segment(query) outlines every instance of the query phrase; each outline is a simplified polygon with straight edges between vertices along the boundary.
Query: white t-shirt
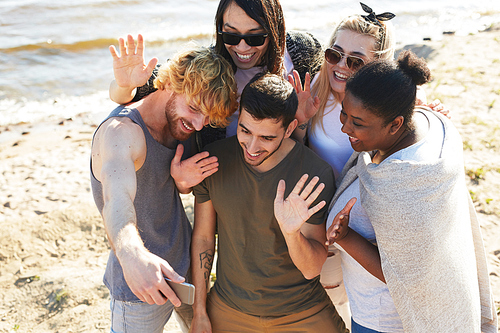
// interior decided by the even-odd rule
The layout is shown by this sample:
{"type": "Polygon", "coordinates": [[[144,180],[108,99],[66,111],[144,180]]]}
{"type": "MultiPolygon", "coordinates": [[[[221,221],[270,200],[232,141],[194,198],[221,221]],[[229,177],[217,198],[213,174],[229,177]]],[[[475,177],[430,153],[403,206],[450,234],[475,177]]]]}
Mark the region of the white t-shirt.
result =
{"type": "MultiPolygon", "coordinates": [[[[238,91],[238,96],[240,96],[243,90],[246,85],[255,75],[264,71],[265,67],[261,66],[255,66],[251,68],[244,70],[237,68],[235,75],[236,82],[238,91]]],[[[239,109],[234,112],[234,113],[229,119],[230,123],[226,129],[226,138],[237,134],[237,121],[239,114],[239,109]]],[[[284,61],[285,73],[285,79],[292,72],[294,67],[290,56],[287,50],[285,50],[285,57],[284,61]]]]}
{"type": "MultiPolygon", "coordinates": [[[[320,125],[313,127],[309,126],[308,131],[308,135],[309,147],[315,152],[324,160],[331,165],[334,171],[335,179],[339,176],[345,164],[351,155],[353,151],[347,135],[341,132],[342,125],[340,119],[341,104],[336,101],[334,95],[330,94],[324,111],[323,121],[324,131],[320,125]]],[[[312,86],[316,83],[319,72],[312,82],[312,86]]]]}
{"type": "MultiPolygon", "coordinates": [[[[351,308],[352,318],[358,324],[376,331],[389,332],[403,332],[402,324],[386,284],[382,282],[368,272],[363,267],[338,245],[337,246],[341,251],[343,277],[351,308]]],[[[443,126],[437,117],[418,111],[416,112],[422,114],[427,118],[429,125],[429,130],[425,138],[414,144],[393,154],[381,163],[386,163],[390,160],[428,161],[437,159],[440,155],[444,134],[443,126]]],[[[360,201],[359,179],[357,179],[343,192],[335,203],[327,219],[327,228],[331,225],[335,216],[346,204],[351,198],[355,197],[359,199],[351,210],[349,225],[353,230],[372,243],[376,245],[376,236],[371,223],[360,201]]]]}

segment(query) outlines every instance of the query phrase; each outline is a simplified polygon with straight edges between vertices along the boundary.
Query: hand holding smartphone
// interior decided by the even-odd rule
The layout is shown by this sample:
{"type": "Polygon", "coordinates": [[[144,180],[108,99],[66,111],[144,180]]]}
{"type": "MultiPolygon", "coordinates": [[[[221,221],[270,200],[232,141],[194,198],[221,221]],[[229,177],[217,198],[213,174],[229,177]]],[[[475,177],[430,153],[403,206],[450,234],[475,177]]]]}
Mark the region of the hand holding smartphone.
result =
{"type": "Polygon", "coordinates": [[[192,305],[194,302],[195,286],[192,284],[184,282],[182,283],[176,283],[167,278],[165,278],[165,279],[169,286],[175,293],[182,303],[190,305],[192,305]]]}

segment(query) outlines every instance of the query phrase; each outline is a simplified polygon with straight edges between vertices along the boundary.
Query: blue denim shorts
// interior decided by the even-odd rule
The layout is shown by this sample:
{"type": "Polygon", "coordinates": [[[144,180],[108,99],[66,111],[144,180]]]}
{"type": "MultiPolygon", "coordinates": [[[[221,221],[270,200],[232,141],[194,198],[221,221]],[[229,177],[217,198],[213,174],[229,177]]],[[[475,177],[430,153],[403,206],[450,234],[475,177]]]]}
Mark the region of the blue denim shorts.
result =
{"type": "Polygon", "coordinates": [[[142,302],[125,302],[116,300],[111,296],[110,308],[111,310],[111,333],[141,333],[145,332],[158,333],[162,333],[165,326],[171,315],[174,308],[173,304],[169,300],[163,305],[149,304],[142,302]]]}

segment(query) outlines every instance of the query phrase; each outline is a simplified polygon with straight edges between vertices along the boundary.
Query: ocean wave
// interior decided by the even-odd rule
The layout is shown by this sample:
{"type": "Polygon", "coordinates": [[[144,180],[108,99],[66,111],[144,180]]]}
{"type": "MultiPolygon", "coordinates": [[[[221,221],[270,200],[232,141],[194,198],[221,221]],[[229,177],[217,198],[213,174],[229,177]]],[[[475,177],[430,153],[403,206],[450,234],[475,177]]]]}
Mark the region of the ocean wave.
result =
{"type": "MultiPolygon", "coordinates": [[[[80,41],[73,43],[58,43],[49,39],[45,42],[21,45],[7,48],[0,48],[0,53],[12,53],[28,51],[47,50],[59,50],[71,52],[80,52],[88,50],[106,48],[111,45],[118,46],[118,38],[98,38],[91,40],[80,41]]],[[[148,46],[152,46],[159,47],[168,43],[178,43],[187,42],[191,40],[198,40],[211,37],[212,33],[195,33],[183,36],[173,36],[170,38],[163,38],[159,37],[147,40],[148,46]]]]}
{"type": "Polygon", "coordinates": [[[116,107],[116,104],[109,99],[108,91],[99,91],[92,94],[81,96],[75,96],[61,95],[55,98],[50,98],[42,101],[30,100],[21,101],[7,98],[0,100],[0,126],[32,123],[34,124],[48,120],[52,120],[64,118],[80,117],[84,115],[95,117],[99,119],[116,107]]]}
{"type": "Polygon", "coordinates": [[[80,1],[74,1],[67,3],[63,2],[57,3],[46,1],[35,2],[31,1],[23,1],[7,3],[0,3],[0,10],[7,14],[28,13],[35,13],[41,11],[59,11],[64,10],[64,11],[77,9],[80,10],[86,8],[101,8],[99,9],[115,8],[121,5],[131,6],[136,5],[143,5],[145,1],[137,0],[82,0],[80,1]]]}

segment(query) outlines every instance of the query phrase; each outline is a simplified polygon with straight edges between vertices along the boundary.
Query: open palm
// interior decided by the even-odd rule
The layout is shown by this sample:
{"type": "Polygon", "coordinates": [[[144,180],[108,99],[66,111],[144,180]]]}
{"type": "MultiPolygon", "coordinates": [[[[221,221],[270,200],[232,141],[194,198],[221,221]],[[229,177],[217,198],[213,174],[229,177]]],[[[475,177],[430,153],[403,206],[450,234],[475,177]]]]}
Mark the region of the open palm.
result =
{"type": "Polygon", "coordinates": [[[297,119],[299,124],[302,124],[306,122],[316,114],[319,108],[320,101],[318,97],[311,95],[310,87],[310,83],[311,79],[309,73],[306,73],[305,77],[304,88],[302,85],[300,77],[297,71],[295,69],[292,74],[288,75],[288,80],[292,85],[296,91],[299,103],[295,118],[297,119]]]}
{"type": "Polygon", "coordinates": [[[323,183],[319,184],[313,192],[313,190],[320,178],[316,176],[303,188],[308,178],[308,174],[304,174],[299,180],[292,191],[285,200],[284,196],[286,185],[284,180],[282,180],[278,183],[277,192],[274,203],[275,216],[283,232],[290,234],[298,231],[307,220],[314,214],[324,207],[327,202],[323,201],[310,208],[310,207],[325,187],[323,183]]]}
{"type": "Polygon", "coordinates": [[[134,40],[132,36],[128,35],[126,44],[123,38],[119,38],[119,55],[114,45],[110,46],[110,52],[113,58],[113,67],[116,84],[121,87],[131,87],[135,88],[146,84],[152,73],[152,72],[158,61],[156,58],[150,60],[147,66],[145,65],[144,56],[144,43],[142,35],[138,34],[137,48],[134,40]]]}

